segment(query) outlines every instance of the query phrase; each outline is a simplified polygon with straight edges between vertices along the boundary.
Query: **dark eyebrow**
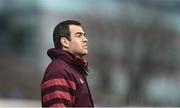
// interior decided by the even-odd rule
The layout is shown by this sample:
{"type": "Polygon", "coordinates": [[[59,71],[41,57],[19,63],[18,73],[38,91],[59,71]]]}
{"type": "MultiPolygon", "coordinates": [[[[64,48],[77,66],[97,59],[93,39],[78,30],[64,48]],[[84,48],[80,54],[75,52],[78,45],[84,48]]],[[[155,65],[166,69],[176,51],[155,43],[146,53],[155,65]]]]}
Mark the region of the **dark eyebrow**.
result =
{"type": "Polygon", "coordinates": [[[78,34],[83,35],[81,34],[86,35],[86,33],[78,32],[74,34],[78,34]]]}

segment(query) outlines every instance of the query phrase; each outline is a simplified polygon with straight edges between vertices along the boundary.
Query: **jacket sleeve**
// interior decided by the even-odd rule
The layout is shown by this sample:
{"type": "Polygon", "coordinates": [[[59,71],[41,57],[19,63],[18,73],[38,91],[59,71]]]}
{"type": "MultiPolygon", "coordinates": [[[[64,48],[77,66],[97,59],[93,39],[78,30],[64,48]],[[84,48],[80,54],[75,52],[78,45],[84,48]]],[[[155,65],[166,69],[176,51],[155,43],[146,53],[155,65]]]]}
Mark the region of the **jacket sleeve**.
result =
{"type": "Polygon", "coordinates": [[[49,76],[43,79],[43,82],[41,84],[41,94],[42,106],[45,107],[72,107],[75,101],[75,97],[76,85],[74,81],[70,79],[71,78],[66,75],[58,75],[54,76],[49,76]]]}

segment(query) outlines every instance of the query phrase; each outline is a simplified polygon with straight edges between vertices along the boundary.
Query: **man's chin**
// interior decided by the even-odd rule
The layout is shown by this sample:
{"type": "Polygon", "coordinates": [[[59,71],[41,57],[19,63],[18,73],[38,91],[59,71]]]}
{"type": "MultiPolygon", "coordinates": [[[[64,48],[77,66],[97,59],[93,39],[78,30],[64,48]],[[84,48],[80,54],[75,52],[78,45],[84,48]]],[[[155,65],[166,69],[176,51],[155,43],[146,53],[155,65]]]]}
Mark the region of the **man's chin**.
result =
{"type": "Polygon", "coordinates": [[[79,55],[84,56],[88,54],[88,51],[85,51],[83,52],[79,55]]]}
{"type": "Polygon", "coordinates": [[[87,53],[83,53],[82,55],[84,56],[88,54],[88,51],[87,53]]]}

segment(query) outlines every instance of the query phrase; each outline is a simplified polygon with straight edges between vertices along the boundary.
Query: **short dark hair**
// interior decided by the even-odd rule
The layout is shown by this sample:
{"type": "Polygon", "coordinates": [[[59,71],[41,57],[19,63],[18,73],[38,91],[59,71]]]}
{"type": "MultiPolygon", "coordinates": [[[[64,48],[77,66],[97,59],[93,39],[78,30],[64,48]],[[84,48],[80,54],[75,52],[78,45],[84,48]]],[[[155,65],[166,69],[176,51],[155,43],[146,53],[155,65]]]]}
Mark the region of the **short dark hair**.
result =
{"type": "Polygon", "coordinates": [[[55,48],[62,48],[62,46],[60,42],[60,38],[62,37],[66,37],[69,41],[70,39],[70,32],[69,25],[76,25],[81,26],[81,23],[77,21],[73,20],[67,20],[62,22],[61,22],[55,26],[53,33],[53,40],[55,48]]]}

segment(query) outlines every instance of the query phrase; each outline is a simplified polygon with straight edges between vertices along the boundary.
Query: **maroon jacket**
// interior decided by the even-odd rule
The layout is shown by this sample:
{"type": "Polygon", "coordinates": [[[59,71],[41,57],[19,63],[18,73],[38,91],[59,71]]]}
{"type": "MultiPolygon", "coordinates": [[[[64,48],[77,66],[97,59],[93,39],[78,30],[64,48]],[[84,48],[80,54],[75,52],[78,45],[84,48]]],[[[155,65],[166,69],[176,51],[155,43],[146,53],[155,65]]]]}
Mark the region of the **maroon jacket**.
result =
{"type": "Polygon", "coordinates": [[[85,62],[80,58],[66,51],[59,49],[57,49],[53,48],[48,50],[48,55],[52,60],[52,61],[48,66],[45,72],[42,83],[41,84],[41,94],[42,106],[45,107],[64,107],[62,106],[69,107],[94,107],[90,92],[87,82],[86,78],[87,74],[87,62],[85,62]]]}

